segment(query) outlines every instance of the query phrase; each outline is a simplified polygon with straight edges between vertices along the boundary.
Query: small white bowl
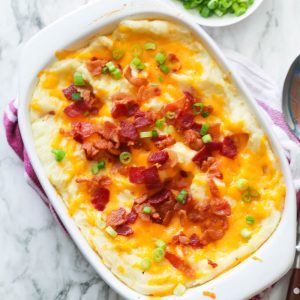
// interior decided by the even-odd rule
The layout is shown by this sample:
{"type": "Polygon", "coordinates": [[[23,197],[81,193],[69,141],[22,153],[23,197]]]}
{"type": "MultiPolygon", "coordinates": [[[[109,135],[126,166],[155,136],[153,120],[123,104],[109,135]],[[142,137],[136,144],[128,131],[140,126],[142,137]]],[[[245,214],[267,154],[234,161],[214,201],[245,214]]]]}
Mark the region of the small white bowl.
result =
{"type": "Polygon", "coordinates": [[[201,25],[209,27],[222,27],[234,24],[239,22],[243,20],[249,16],[262,4],[263,0],[254,0],[254,2],[248,9],[244,14],[238,17],[233,14],[227,14],[221,17],[215,16],[214,15],[210,17],[206,18],[202,17],[199,13],[198,10],[194,9],[189,10],[184,8],[183,3],[178,0],[164,0],[164,2],[165,2],[185,13],[195,22],[201,25]]]}

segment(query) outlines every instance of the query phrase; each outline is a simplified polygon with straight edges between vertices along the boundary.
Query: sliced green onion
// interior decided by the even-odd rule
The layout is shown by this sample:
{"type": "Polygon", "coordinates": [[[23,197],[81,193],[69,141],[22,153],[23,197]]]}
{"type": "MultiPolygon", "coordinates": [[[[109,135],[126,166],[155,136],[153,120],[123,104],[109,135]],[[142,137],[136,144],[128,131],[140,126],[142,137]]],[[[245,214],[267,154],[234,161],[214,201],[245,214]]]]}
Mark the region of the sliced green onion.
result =
{"type": "Polygon", "coordinates": [[[166,249],[167,245],[163,240],[156,240],[156,242],[155,243],[158,248],[162,248],[164,251],[166,249]]]}
{"type": "Polygon", "coordinates": [[[208,133],[209,125],[205,123],[204,124],[203,123],[201,127],[200,134],[202,136],[204,136],[208,133]]]}
{"type": "Polygon", "coordinates": [[[204,104],[202,103],[194,103],[192,107],[194,114],[199,115],[203,112],[204,106],[204,104]]]}
{"type": "Polygon", "coordinates": [[[153,132],[151,131],[143,131],[145,132],[140,132],[140,138],[148,138],[153,136],[153,132]]]}
{"type": "Polygon", "coordinates": [[[159,82],[163,82],[164,81],[164,77],[162,75],[158,77],[159,82]]]}
{"type": "Polygon", "coordinates": [[[110,236],[114,238],[118,235],[116,231],[110,226],[108,226],[105,230],[110,236]]]}
{"type": "Polygon", "coordinates": [[[163,73],[168,74],[170,72],[170,68],[165,64],[161,64],[160,67],[160,69],[163,73]]]}
{"type": "Polygon", "coordinates": [[[81,100],[81,94],[78,92],[74,92],[76,93],[72,93],[72,100],[77,101],[81,100]]]}
{"type": "Polygon", "coordinates": [[[249,215],[248,216],[247,214],[246,219],[247,224],[252,225],[255,223],[255,218],[253,216],[249,215]]]}
{"type": "Polygon", "coordinates": [[[246,228],[244,228],[240,231],[240,235],[244,238],[249,239],[252,235],[252,231],[246,228]]]}
{"type": "Polygon", "coordinates": [[[165,123],[165,118],[161,118],[161,119],[156,120],[155,125],[157,128],[162,128],[165,123]]]}
{"type": "Polygon", "coordinates": [[[173,291],[173,294],[176,296],[182,296],[184,295],[186,291],[186,287],[182,284],[178,284],[173,291]]]}
{"type": "Polygon", "coordinates": [[[209,17],[211,13],[210,9],[206,6],[204,6],[200,11],[201,16],[205,18],[208,18],[209,17]]]}
{"type": "Polygon", "coordinates": [[[140,56],[143,52],[143,50],[141,46],[139,45],[134,45],[132,48],[132,53],[134,57],[140,56]]]}
{"type": "Polygon", "coordinates": [[[77,71],[78,72],[75,72],[73,76],[74,84],[77,86],[84,86],[85,84],[85,82],[83,78],[82,73],[81,73],[77,71]]]}
{"type": "Polygon", "coordinates": [[[96,175],[99,171],[99,169],[97,165],[93,165],[91,169],[92,174],[96,175]]]}
{"type": "Polygon", "coordinates": [[[144,49],[147,50],[155,50],[156,48],[156,44],[152,42],[149,42],[144,44],[144,49]]]}
{"type": "Polygon", "coordinates": [[[99,171],[105,167],[105,160],[100,160],[97,164],[92,166],[91,171],[95,176],[99,171]]]}
{"type": "Polygon", "coordinates": [[[105,67],[102,67],[101,72],[103,74],[108,74],[109,70],[107,66],[103,66],[105,67]]]}
{"type": "Polygon", "coordinates": [[[186,200],[188,193],[186,190],[181,190],[176,199],[177,201],[178,202],[182,204],[185,204],[186,202],[186,200]]]}
{"type": "Polygon", "coordinates": [[[116,70],[117,68],[114,64],[114,63],[110,61],[111,62],[106,63],[106,66],[110,72],[112,72],[116,70]]]}
{"type": "Polygon", "coordinates": [[[202,139],[203,143],[208,143],[212,141],[212,138],[210,134],[207,134],[203,136],[202,139]]]}
{"type": "Polygon", "coordinates": [[[98,169],[102,169],[105,168],[105,164],[106,164],[105,160],[100,160],[97,165],[98,169]]]}
{"type": "Polygon", "coordinates": [[[157,131],[158,130],[152,130],[152,137],[158,137],[159,135],[157,131]]]}
{"type": "Polygon", "coordinates": [[[126,164],[130,163],[131,159],[132,159],[132,155],[128,152],[122,152],[119,157],[120,161],[122,164],[126,164]]]}
{"type": "Polygon", "coordinates": [[[249,185],[249,183],[247,179],[242,178],[238,180],[236,184],[238,189],[241,191],[244,191],[248,189],[249,185]]]}
{"type": "Polygon", "coordinates": [[[163,64],[166,60],[166,55],[160,52],[155,55],[155,59],[159,64],[163,64]]]}
{"type": "Polygon", "coordinates": [[[116,68],[115,70],[111,72],[113,78],[117,80],[121,79],[122,75],[121,71],[119,70],[121,69],[116,68]]]}
{"type": "Polygon", "coordinates": [[[130,64],[135,68],[139,70],[143,70],[145,67],[145,66],[142,62],[138,57],[137,57],[133,58],[133,59],[130,64]]]}
{"type": "Polygon", "coordinates": [[[242,200],[246,203],[250,203],[252,201],[252,197],[250,191],[249,190],[245,191],[242,195],[242,200]]]}
{"type": "Polygon", "coordinates": [[[169,119],[174,119],[176,117],[176,113],[172,111],[167,111],[166,113],[166,117],[169,119]]]}
{"type": "Polygon", "coordinates": [[[104,229],[106,227],[106,223],[100,220],[99,220],[95,223],[97,223],[97,225],[100,229],[104,229]]]}
{"type": "Polygon", "coordinates": [[[123,50],[118,49],[114,49],[112,52],[112,58],[115,60],[119,60],[123,58],[125,54],[125,51],[123,50]]]}
{"type": "Polygon", "coordinates": [[[164,259],[165,255],[165,251],[161,248],[156,248],[155,250],[154,248],[153,255],[153,260],[156,262],[160,262],[164,259]]]}
{"type": "Polygon", "coordinates": [[[55,156],[55,160],[58,162],[61,162],[65,157],[66,156],[66,152],[60,149],[54,149],[51,151],[54,155],[55,156]]]}
{"type": "Polygon", "coordinates": [[[149,258],[145,258],[141,261],[140,265],[143,270],[147,270],[151,268],[151,260],[149,258]]]}
{"type": "Polygon", "coordinates": [[[201,115],[203,118],[207,118],[210,114],[210,112],[206,111],[205,111],[201,113],[201,115]]]}
{"type": "Polygon", "coordinates": [[[151,214],[152,210],[152,208],[148,206],[145,206],[143,209],[143,213],[147,214],[151,214]]]}

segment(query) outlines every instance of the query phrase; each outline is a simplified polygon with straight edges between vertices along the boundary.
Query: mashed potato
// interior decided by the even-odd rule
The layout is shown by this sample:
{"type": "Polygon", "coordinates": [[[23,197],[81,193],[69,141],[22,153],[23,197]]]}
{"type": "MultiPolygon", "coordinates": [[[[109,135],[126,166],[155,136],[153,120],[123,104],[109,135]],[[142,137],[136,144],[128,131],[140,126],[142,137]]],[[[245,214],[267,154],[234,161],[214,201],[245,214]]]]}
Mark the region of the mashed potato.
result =
{"type": "Polygon", "coordinates": [[[228,77],[188,29],[165,21],[123,20],[111,35],[104,36],[96,35],[85,48],[74,51],[59,51],[55,62],[40,72],[30,105],[32,128],[36,150],[48,177],[67,207],[70,215],[101,260],[121,280],[131,288],[145,295],[162,296],[172,294],[178,283],[188,287],[202,284],[236,265],[260,247],[274,231],[280,219],[285,197],[285,187],[280,168],[267,139],[248,107],[228,77]],[[149,155],[160,152],[160,159],[155,156],[152,163],[149,155]],[[136,123],[147,120],[148,124],[140,127],[136,123]],[[104,122],[109,122],[111,130],[104,126],[104,122]],[[160,142],[167,137],[166,146],[160,142]],[[124,152],[129,152],[128,161],[124,152]],[[132,171],[141,172],[134,176],[132,171]],[[163,199],[162,192],[168,195],[163,199]],[[169,203],[168,209],[163,206],[169,203]]]}

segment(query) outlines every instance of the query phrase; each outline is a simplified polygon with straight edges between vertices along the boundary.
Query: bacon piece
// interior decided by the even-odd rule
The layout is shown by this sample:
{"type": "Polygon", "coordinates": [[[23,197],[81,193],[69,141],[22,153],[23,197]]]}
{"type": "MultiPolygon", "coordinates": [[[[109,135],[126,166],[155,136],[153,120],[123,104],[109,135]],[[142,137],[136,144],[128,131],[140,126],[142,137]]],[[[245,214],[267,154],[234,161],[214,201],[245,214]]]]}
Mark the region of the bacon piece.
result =
{"type": "Polygon", "coordinates": [[[156,86],[147,86],[144,85],[140,86],[140,87],[138,91],[137,98],[137,100],[140,102],[144,102],[151,98],[162,95],[161,94],[161,90],[160,87],[156,86]]]}
{"type": "Polygon", "coordinates": [[[148,199],[150,204],[159,204],[163,202],[168,200],[170,198],[171,194],[170,190],[163,190],[153,195],[148,199]]]}
{"type": "Polygon", "coordinates": [[[168,135],[162,135],[151,139],[153,140],[156,147],[160,150],[162,150],[176,143],[176,141],[172,136],[168,135]]]}
{"type": "Polygon", "coordinates": [[[209,155],[208,150],[207,152],[207,147],[204,145],[196,154],[193,158],[192,161],[196,163],[201,166],[204,161],[207,160],[207,159],[209,155]]]}
{"type": "Polygon", "coordinates": [[[168,153],[167,151],[169,158],[170,159],[166,159],[168,160],[162,164],[159,168],[160,170],[164,170],[169,168],[173,168],[177,165],[178,161],[178,157],[176,153],[174,151],[170,150],[168,150],[168,153]]]}
{"type": "Polygon", "coordinates": [[[134,224],[138,216],[138,215],[134,207],[133,207],[130,212],[127,216],[126,219],[126,223],[129,224],[134,224]]]}
{"type": "Polygon", "coordinates": [[[130,141],[135,141],[139,138],[138,133],[135,127],[132,123],[125,121],[121,121],[120,124],[120,135],[125,141],[129,140],[130,141]]]}
{"type": "Polygon", "coordinates": [[[211,152],[217,151],[221,151],[222,147],[222,143],[220,142],[216,142],[212,141],[214,142],[210,142],[206,144],[205,143],[205,147],[206,147],[209,154],[210,155],[213,153],[211,152]]]}
{"type": "Polygon", "coordinates": [[[94,76],[101,75],[102,71],[102,69],[106,64],[108,61],[107,59],[92,57],[86,64],[86,66],[89,72],[94,76]]]}
{"type": "Polygon", "coordinates": [[[98,188],[93,194],[91,200],[91,202],[95,208],[96,209],[100,211],[103,211],[109,201],[110,192],[108,189],[104,188],[98,188]]]}
{"type": "Polygon", "coordinates": [[[127,236],[131,235],[135,232],[133,232],[132,228],[131,228],[126,224],[122,224],[124,225],[121,225],[116,228],[116,233],[117,231],[118,235],[127,236]]]}
{"type": "Polygon", "coordinates": [[[200,239],[197,234],[195,234],[195,233],[191,235],[189,239],[189,245],[193,247],[194,248],[202,248],[203,246],[200,239]]]}
{"type": "Polygon", "coordinates": [[[201,138],[199,133],[192,129],[187,129],[189,130],[185,130],[183,135],[184,139],[184,143],[192,149],[198,151],[203,147],[203,142],[201,138]]]}
{"type": "Polygon", "coordinates": [[[95,176],[91,178],[78,178],[76,179],[76,183],[83,183],[87,185],[89,191],[92,193],[98,189],[99,188],[107,188],[112,182],[112,181],[109,176],[101,175],[99,176],[95,176]]]}
{"type": "Polygon", "coordinates": [[[68,106],[64,109],[64,113],[71,118],[74,118],[79,116],[84,112],[88,111],[89,108],[83,104],[86,104],[82,101],[77,101],[77,102],[72,104],[68,106]]]}
{"type": "Polygon", "coordinates": [[[116,210],[113,210],[107,217],[106,224],[109,226],[116,227],[125,223],[126,221],[126,211],[124,208],[120,208],[116,210]]]}
{"type": "Polygon", "coordinates": [[[148,196],[145,194],[140,197],[134,200],[134,203],[139,204],[145,203],[148,199],[148,196]]]}
{"type": "Polygon", "coordinates": [[[231,159],[234,159],[236,157],[237,153],[237,148],[232,137],[227,136],[227,137],[224,138],[221,153],[222,155],[227,157],[231,159]]]}
{"type": "Polygon", "coordinates": [[[148,158],[148,162],[153,164],[158,163],[163,164],[169,159],[169,155],[167,151],[164,150],[162,151],[150,153],[149,157],[148,158]]]}
{"type": "Polygon", "coordinates": [[[183,130],[189,129],[193,126],[194,122],[194,114],[190,113],[186,111],[180,111],[177,117],[176,118],[176,126],[178,129],[183,130]]]}
{"type": "Polygon", "coordinates": [[[201,225],[201,229],[204,231],[203,236],[203,242],[206,238],[206,242],[209,242],[209,240],[213,240],[213,241],[221,239],[224,235],[226,231],[228,228],[228,221],[227,217],[215,216],[210,216],[210,217],[200,224],[201,225]]]}
{"type": "Polygon", "coordinates": [[[72,99],[72,95],[73,93],[77,93],[78,91],[74,84],[71,84],[70,86],[62,90],[63,93],[66,98],[71,101],[72,99]]]}
{"type": "MultiPolygon", "coordinates": [[[[223,179],[223,175],[220,170],[220,161],[215,161],[215,159],[209,157],[207,161],[211,161],[210,165],[208,167],[208,177],[210,178],[214,178],[223,179]]],[[[203,168],[203,165],[202,166],[203,168]]],[[[202,171],[202,168],[201,169],[202,171]]]]}
{"type": "Polygon", "coordinates": [[[167,58],[170,66],[171,66],[172,71],[175,72],[176,72],[181,69],[182,65],[178,57],[173,53],[169,53],[167,58]]]}
{"type": "Polygon", "coordinates": [[[213,178],[209,178],[208,181],[208,185],[212,196],[215,197],[219,197],[219,190],[213,178]]]}
{"type": "Polygon", "coordinates": [[[161,186],[161,181],[159,175],[158,170],[156,166],[152,166],[152,167],[147,168],[143,171],[144,181],[145,184],[147,189],[152,190],[150,189],[160,188],[161,186]]]}
{"type": "Polygon", "coordinates": [[[132,76],[132,70],[130,66],[127,66],[125,70],[124,71],[124,75],[127,80],[133,85],[138,87],[142,86],[146,86],[148,84],[148,80],[145,78],[136,78],[132,76]]]}
{"type": "Polygon", "coordinates": [[[134,125],[137,128],[141,128],[147,126],[149,126],[153,124],[153,118],[152,113],[148,111],[146,112],[138,111],[137,113],[136,111],[134,125]]]}
{"type": "Polygon", "coordinates": [[[210,202],[210,207],[213,214],[219,216],[230,216],[231,214],[231,207],[227,200],[226,200],[222,198],[212,198],[210,202]]]}
{"type": "Polygon", "coordinates": [[[180,271],[190,278],[195,278],[195,272],[193,268],[186,262],[183,259],[176,255],[168,251],[166,251],[165,258],[169,261],[172,266],[180,271]]]}
{"type": "Polygon", "coordinates": [[[114,105],[111,111],[112,117],[115,118],[125,117],[129,117],[133,115],[138,111],[139,107],[135,100],[136,100],[132,95],[125,93],[118,92],[112,96],[112,100],[114,103],[114,105]]]}
{"type": "Polygon", "coordinates": [[[73,122],[72,124],[72,128],[71,135],[77,142],[82,143],[83,143],[84,139],[92,135],[94,131],[93,124],[92,124],[88,122],[73,122]]]}
{"type": "Polygon", "coordinates": [[[181,232],[177,235],[173,236],[172,241],[171,239],[171,244],[176,245],[189,245],[189,238],[182,232],[181,232]]]}
{"type": "Polygon", "coordinates": [[[195,223],[197,222],[204,221],[205,219],[208,215],[210,211],[210,207],[208,201],[207,202],[206,200],[201,202],[194,204],[196,205],[191,205],[191,206],[187,211],[187,216],[190,221],[195,223]]]}
{"type": "Polygon", "coordinates": [[[153,205],[155,208],[158,215],[154,222],[157,223],[161,224],[165,226],[168,226],[172,219],[174,215],[175,211],[176,200],[174,198],[172,194],[170,194],[170,196],[168,200],[155,205],[153,203],[153,205]]]}
{"type": "Polygon", "coordinates": [[[216,140],[217,139],[220,137],[220,128],[221,124],[219,123],[213,123],[215,124],[210,124],[208,130],[208,132],[213,138],[214,139],[216,140]]]}
{"type": "Polygon", "coordinates": [[[145,167],[130,167],[129,172],[129,179],[131,183],[138,184],[143,184],[145,180],[143,172],[145,169],[145,167]]]}
{"type": "Polygon", "coordinates": [[[208,259],[208,263],[212,268],[216,268],[218,265],[218,264],[208,259]]]}

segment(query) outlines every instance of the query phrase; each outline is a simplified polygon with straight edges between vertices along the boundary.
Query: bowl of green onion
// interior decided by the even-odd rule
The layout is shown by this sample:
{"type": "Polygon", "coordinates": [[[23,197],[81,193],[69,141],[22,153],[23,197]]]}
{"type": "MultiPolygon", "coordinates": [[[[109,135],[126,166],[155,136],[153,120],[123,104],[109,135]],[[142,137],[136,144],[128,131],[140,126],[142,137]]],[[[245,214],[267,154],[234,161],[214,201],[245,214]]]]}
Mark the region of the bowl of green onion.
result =
{"type": "Polygon", "coordinates": [[[175,5],[178,9],[187,13],[192,17],[194,21],[201,25],[211,27],[221,27],[231,25],[240,21],[246,18],[250,15],[259,7],[263,0],[165,0],[166,2],[170,2],[173,6],[175,5]]]}

